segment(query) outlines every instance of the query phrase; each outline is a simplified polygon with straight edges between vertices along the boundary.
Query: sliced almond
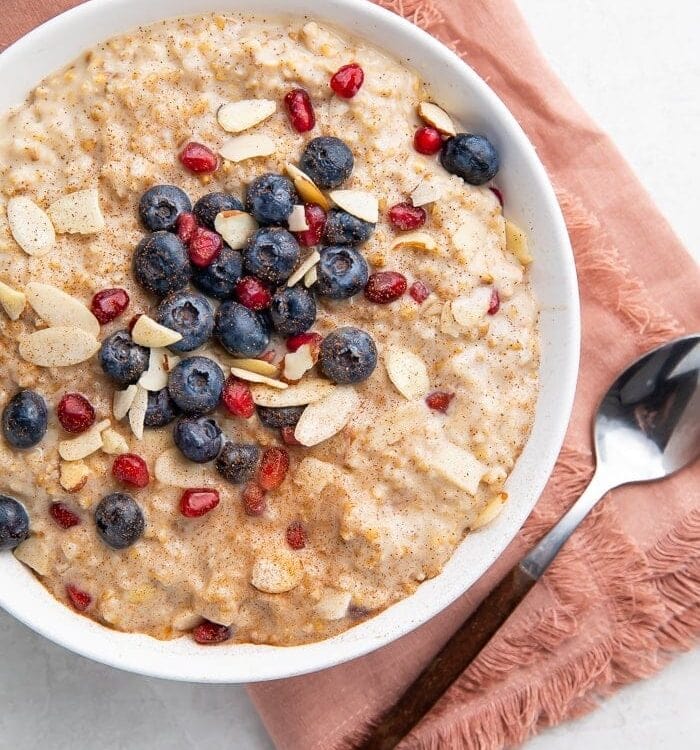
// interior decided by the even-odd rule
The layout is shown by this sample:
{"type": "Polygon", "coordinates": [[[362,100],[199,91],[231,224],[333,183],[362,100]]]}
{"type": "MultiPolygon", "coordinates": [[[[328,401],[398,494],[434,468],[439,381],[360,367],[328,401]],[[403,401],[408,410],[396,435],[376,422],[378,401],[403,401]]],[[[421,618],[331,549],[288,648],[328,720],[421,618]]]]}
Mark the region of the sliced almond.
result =
{"type": "Polygon", "coordinates": [[[315,284],[318,280],[318,275],[316,265],[306,272],[304,278],[304,287],[309,288],[315,284]]]}
{"type": "Polygon", "coordinates": [[[215,229],[223,238],[226,243],[233,249],[242,249],[246,244],[251,234],[258,229],[258,225],[254,218],[249,214],[245,212],[236,210],[228,210],[218,213],[215,219],[215,229]]]}
{"type": "Polygon", "coordinates": [[[77,492],[85,486],[90,475],[90,471],[86,465],[79,461],[61,461],[59,468],[59,482],[62,488],[71,493],[77,492]]]}
{"type": "Polygon", "coordinates": [[[88,307],[62,290],[52,285],[38,282],[30,282],[26,288],[26,294],[29,304],[42,319],[51,326],[73,326],[80,328],[96,337],[100,331],[100,324],[88,307]]]}
{"type": "Polygon", "coordinates": [[[310,271],[320,260],[321,256],[317,251],[313,251],[300,265],[289,278],[287,282],[287,287],[292,287],[304,278],[308,271],[310,271]]]}
{"type": "Polygon", "coordinates": [[[518,260],[523,266],[528,265],[533,262],[534,259],[529,250],[529,246],[527,237],[523,231],[515,224],[511,221],[506,219],[505,223],[506,243],[506,247],[518,260]]]}
{"type": "Polygon", "coordinates": [[[391,245],[391,249],[398,249],[413,248],[428,252],[435,252],[438,248],[436,242],[432,236],[425,232],[416,231],[407,233],[397,237],[391,245]]]}
{"type": "Polygon", "coordinates": [[[283,382],[252,371],[236,367],[232,367],[231,372],[234,376],[250,382],[263,384],[272,388],[283,390],[289,388],[288,384],[283,382]]]}
{"type": "Polygon", "coordinates": [[[112,428],[107,428],[102,434],[102,451],[110,455],[118,455],[129,452],[129,447],[127,441],[122,435],[112,428]]]}
{"type": "Polygon", "coordinates": [[[315,607],[316,613],[322,618],[326,620],[333,621],[341,619],[346,616],[351,600],[351,594],[347,592],[341,591],[334,589],[325,589],[319,601],[315,607]]]}
{"type": "Polygon", "coordinates": [[[315,184],[312,179],[297,167],[291,164],[287,163],[285,167],[286,172],[293,181],[296,189],[301,198],[308,203],[314,203],[320,206],[324,211],[328,211],[331,205],[328,199],[315,184]]]}
{"type": "Polygon", "coordinates": [[[46,576],[50,574],[51,568],[49,550],[46,542],[43,537],[32,535],[18,546],[14,551],[14,556],[23,563],[28,566],[41,576],[46,576]]]}
{"type": "Polygon", "coordinates": [[[132,340],[137,344],[145,347],[154,348],[162,348],[176,343],[182,339],[182,334],[166,327],[158,323],[147,315],[140,315],[131,332],[132,340]]]}
{"type": "Polygon", "coordinates": [[[438,130],[441,134],[451,136],[456,135],[456,130],[451,118],[442,108],[435,104],[430,102],[421,102],[418,106],[418,113],[421,119],[427,124],[438,130]]]}
{"type": "Polygon", "coordinates": [[[129,385],[124,391],[115,391],[113,398],[113,403],[112,410],[114,418],[118,421],[122,420],[127,414],[133,402],[139,387],[135,385],[129,385]]]}
{"type": "Polygon", "coordinates": [[[309,228],[306,216],[305,207],[302,205],[294,205],[291,213],[288,219],[288,227],[291,232],[298,232],[307,231],[309,228]]]}
{"type": "Polygon", "coordinates": [[[231,133],[239,133],[262,122],[276,112],[276,102],[272,100],[260,99],[243,100],[222,105],[217,112],[217,121],[224,130],[231,133]]]}
{"type": "Polygon", "coordinates": [[[104,230],[105,222],[99,204],[99,195],[97,189],[86,189],[69,194],[55,201],[48,209],[48,214],[57,233],[84,234],[92,234],[104,230]]]}
{"type": "Polygon", "coordinates": [[[14,289],[5,283],[0,282],[0,303],[8,316],[12,320],[17,320],[20,316],[24,309],[26,304],[26,295],[23,293],[14,289]]]}
{"type": "Polygon", "coordinates": [[[234,362],[236,368],[255,373],[272,378],[276,378],[279,374],[279,367],[260,359],[235,359],[234,362]]]}
{"type": "Polygon", "coordinates": [[[480,481],[485,472],[486,468],[472,453],[457,446],[446,438],[442,438],[433,444],[427,445],[416,444],[416,456],[426,463],[428,468],[450,483],[474,496],[477,492],[480,481]]]}
{"type": "Polygon", "coordinates": [[[491,296],[492,293],[489,287],[484,286],[475,288],[470,294],[458,297],[451,302],[451,312],[454,319],[457,324],[464,328],[471,329],[478,326],[484,319],[490,306],[491,296]]]}
{"type": "Polygon", "coordinates": [[[135,437],[139,440],[143,439],[145,418],[148,402],[148,391],[144,388],[137,385],[137,391],[128,413],[130,427],[135,437]]]}
{"type": "Polygon", "coordinates": [[[332,437],[339,432],[346,426],[354,411],[359,407],[360,399],[354,388],[347,386],[336,386],[329,394],[320,400],[307,406],[295,428],[294,436],[298,442],[308,447],[316,445],[332,437]]]}
{"type": "Polygon", "coordinates": [[[58,444],[58,452],[61,458],[66,461],[78,461],[83,459],[102,448],[102,438],[101,433],[110,426],[110,420],[103,420],[92,427],[87,431],[74,438],[61,441],[58,444]]]}
{"type": "Polygon", "coordinates": [[[217,481],[216,474],[209,466],[194,463],[184,458],[178,448],[171,448],[159,456],[155,463],[154,471],[156,479],[165,485],[181,488],[196,488],[216,485],[217,481]]]}
{"type": "Polygon", "coordinates": [[[95,354],[100,348],[100,342],[94,337],[80,328],[63,326],[39,330],[20,339],[19,346],[19,354],[26,361],[42,367],[60,367],[78,364],[87,360],[95,354]]]}
{"type": "Polygon", "coordinates": [[[440,200],[444,192],[445,186],[443,182],[435,178],[425,178],[417,186],[410,195],[413,206],[418,207],[426,205],[440,200]]]}
{"type": "Polygon", "coordinates": [[[426,394],[431,386],[426,365],[420,357],[413,352],[402,347],[390,347],[385,354],[385,364],[389,378],[398,391],[409,400],[419,399],[426,394]]]}
{"type": "Polygon", "coordinates": [[[186,609],[173,617],[172,623],[173,629],[183,632],[189,631],[202,622],[202,616],[191,610],[186,609]]]}
{"type": "Polygon", "coordinates": [[[269,556],[256,559],[253,565],[250,582],[257,589],[263,592],[272,594],[283,593],[296,587],[301,581],[303,573],[303,567],[299,557],[285,551],[281,551],[269,556]]]}
{"type": "Polygon", "coordinates": [[[52,249],[56,241],[55,231],[48,214],[33,201],[27,197],[19,196],[10,199],[7,204],[7,217],[12,236],[23,251],[32,256],[40,256],[52,249]]]}
{"type": "Polygon", "coordinates": [[[475,530],[484,526],[490,523],[500,514],[503,509],[508,496],[504,491],[496,495],[483,509],[477,516],[475,520],[470,526],[470,530],[475,530]]]}
{"type": "Polygon", "coordinates": [[[168,380],[168,375],[170,368],[168,360],[168,350],[161,348],[154,348],[150,350],[148,369],[141,376],[137,384],[148,391],[156,392],[161,390],[167,386],[168,380]]]}
{"type": "Polygon", "coordinates": [[[225,142],[218,152],[223,158],[233,162],[240,162],[252,158],[269,156],[275,153],[276,149],[275,144],[269,136],[262,134],[252,134],[234,137],[225,142]]]}
{"type": "Polygon", "coordinates": [[[367,222],[376,223],[379,218],[379,206],[378,199],[369,192],[357,190],[334,190],[329,195],[335,204],[348,213],[367,222]]]}
{"type": "Polygon", "coordinates": [[[301,379],[306,372],[313,368],[314,362],[311,352],[311,348],[307,343],[298,348],[295,352],[291,352],[285,355],[284,362],[283,376],[290,381],[297,381],[301,379]]]}
{"type": "Polygon", "coordinates": [[[462,329],[456,322],[452,313],[451,307],[451,303],[447,301],[442,307],[440,313],[440,332],[453,338],[459,338],[463,333],[462,329]]]}
{"type": "Polygon", "coordinates": [[[302,382],[289,386],[285,391],[274,391],[263,386],[255,386],[251,388],[254,402],[258,405],[268,407],[282,407],[306,405],[320,400],[331,394],[336,387],[327,380],[317,379],[307,379],[302,382]]]}

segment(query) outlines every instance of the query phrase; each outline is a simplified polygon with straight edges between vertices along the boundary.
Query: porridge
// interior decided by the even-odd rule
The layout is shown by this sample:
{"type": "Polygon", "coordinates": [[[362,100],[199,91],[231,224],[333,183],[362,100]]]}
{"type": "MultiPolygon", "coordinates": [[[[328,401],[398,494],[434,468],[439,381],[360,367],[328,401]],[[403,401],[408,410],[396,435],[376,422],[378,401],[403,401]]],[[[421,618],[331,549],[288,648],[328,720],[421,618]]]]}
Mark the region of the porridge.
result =
{"type": "Polygon", "coordinates": [[[373,48],[311,22],[211,16],[170,20],[112,39],[38,85],[26,102],[0,118],[0,292],[2,332],[0,549],[12,550],[59,600],[108,627],[167,639],[189,633],[200,643],[232,641],[293,645],[333,636],[410,594],[424,580],[438,574],[464,535],[493,519],[508,498],[503,486],[529,434],[536,400],[538,363],[537,308],[529,283],[527,239],[505,216],[495,184],[499,156],[486,137],[461,132],[412,71],[373,48]]]}

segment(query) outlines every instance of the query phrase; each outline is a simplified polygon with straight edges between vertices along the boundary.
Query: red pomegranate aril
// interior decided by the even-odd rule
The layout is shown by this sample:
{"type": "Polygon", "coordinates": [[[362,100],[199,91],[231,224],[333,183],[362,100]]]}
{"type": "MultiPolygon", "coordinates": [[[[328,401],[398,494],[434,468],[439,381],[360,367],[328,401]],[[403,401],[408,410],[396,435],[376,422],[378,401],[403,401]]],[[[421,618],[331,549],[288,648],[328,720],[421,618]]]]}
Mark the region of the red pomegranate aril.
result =
{"type": "Polygon", "coordinates": [[[429,126],[424,126],[417,129],[414,136],[414,146],[415,150],[424,155],[433,155],[442,149],[442,138],[438,130],[429,126]]]}
{"type": "Polygon", "coordinates": [[[423,207],[416,207],[406,201],[395,205],[389,210],[388,215],[390,222],[394,228],[402,231],[413,230],[420,228],[425,224],[427,217],[427,213],[423,207]]]}
{"type": "Polygon", "coordinates": [[[429,408],[442,413],[446,412],[455,394],[443,391],[435,391],[427,396],[425,400],[429,408]]]}
{"type": "Polygon", "coordinates": [[[326,213],[320,206],[308,203],[304,205],[306,222],[309,228],[303,231],[294,233],[296,238],[301,245],[307,247],[317,246],[321,241],[326,221],[326,213]]]}
{"type": "Polygon", "coordinates": [[[303,526],[300,522],[296,521],[289,524],[286,531],[286,540],[290,547],[295,550],[300,550],[304,548],[306,544],[306,533],[303,526]]]}
{"type": "Polygon", "coordinates": [[[49,513],[54,521],[63,529],[68,529],[80,524],[81,522],[80,517],[66,506],[64,503],[58,502],[50,504],[49,513]]]}
{"type": "Polygon", "coordinates": [[[259,472],[258,483],[263,490],[273,490],[279,487],[283,482],[289,468],[289,454],[285,449],[274,446],[265,449],[262,456],[259,472]]]}
{"type": "Polygon", "coordinates": [[[91,427],[95,421],[95,410],[86,397],[78,393],[67,393],[61,399],[57,407],[57,416],[60,423],[64,430],[71,433],[81,433],[91,427]]]}
{"type": "Polygon", "coordinates": [[[369,301],[380,304],[388,304],[398,299],[403,295],[407,288],[407,280],[403,275],[397,272],[389,271],[382,271],[370,275],[364,291],[365,296],[369,301]]]}
{"type": "Polygon", "coordinates": [[[79,611],[84,611],[89,607],[92,602],[92,596],[86,592],[81,590],[75,586],[70,584],[66,586],[66,592],[74,608],[79,611]]]}
{"type": "Polygon", "coordinates": [[[218,167],[219,161],[217,156],[213,151],[203,144],[195,142],[188,142],[179,155],[180,162],[189,170],[194,173],[201,174],[214,173],[218,167]]]}
{"type": "Polygon", "coordinates": [[[308,94],[304,89],[298,88],[290,91],[284,96],[284,103],[287,110],[292,127],[298,132],[302,133],[310,131],[315,125],[315,115],[312,103],[308,94]]]}
{"type": "Polygon", "coordinates": [[[195,231],[198,227],[198,222],[194,214],[190,212],[183,212],[178,217],[176,221],[176,228],[178,237],[186,244],[188,244],[192,238],[195,231]]]}
{"type": "Polygon", "coordinates": [[[499,311],[500,307],[500,297],[498,291],[495,289],[493,289],[491,294],[489,306],[487,314],[491,315],[495,315],[499,311]]]}
{"type": "Polygon", "coordinates": [[[198,644],[205,645],[217,644],[227,641],[232,635],[232,631],[230,627],[207,620],[197,626],[192,631],[192,635],[194,639],[198,644]]]}
{"type": "Polygon", "coordinates": [[[191,262],[196,266],[200,268],[204,268],[210,266],[219,256],[223,247],[223,241],[220,235],[207,229],[200,227],[196,227],[190,239],[188,246],[188,254],[191,262]]]}
{"type": "Polygon", "coordinates": [[[497,198],[502,208],[504,205],[504,200],[502,192],[500,189],[492,185],[489,189],[492,191],[497,198]]]}
{"type": "Polygon", "coordinates": [[[198,518],[208,513],[212,510],[217,507],[220,501],[219,493],[215,490],[211,489],[202,488],[200,489],[186,489],[181,496],[179,508],[182,515],[189,518],[198,518]]]}
{"type": "Polygon", "coordinates": [[[114,461],[112,467],[112,473],[115,479],[123,483],[131,485],[138,488],[144,488],[149,484],[150,478],[148,467],[144,459],[135,454],[128,453],[117,456],[114,461]]]}
{"type": "Polygon", "coordinates": [[[130,299],[128,294],[124,289],[118,288],[110,288],[98,292],[93,296],[90,309],[93,314],[97,319],[99,323],[103,325],[110,322],[115,319],[123,313],[129,305],[130,299]]]}
{"type": "Polygon", "coordinates": [[[292,446],[298,446],[302,444],[295,438],[295,427],[291,426],[283,426],[280,430],[281,438],[283,442],[287,445],[292,446]]]}
{"type": "Polygon", "coordinates": [[[235,293],[238,300],[242,305],[252,310],[257,311],[265,309],[270,305],[272,297],[270,290],[257,278],[250,276],[243,276],[236,284],[235,289],[235,293]]]}
{"type": "Polygon", "coordinates": [[[318,332],[305,332],[289,337],[286,341],[286,347],[291,352],[295,352],[302,346],[306,344],[310,345],[312,350],[320,345],[324,338],[318,332]]]}
{"type": "Polygon", "coordinates": [[[364,79],[364,72],[360,65],[356,63],[352,63],[343,66],[337,70],[330,80],[330,85],[335,94],[343,98],[352,98],[357,94],[363,83],[364,79]]]}
{"type": "Polygon", "coordinates": [[[233,415],[247,419],[251,417],[255,412],[255,406],[252,395],[251,389],[247,383],[230,375],[225,384],[222,393],[222,401],[227,410],[233,415]]]}
{"type": "Polygon", "coordinates": [[[244,488],[242,494],[243,507],[246,515],[254,517],[260,516],[266,511],[266,503],[265,492],[259,485],[252,483],[248,483],[244,488]]]}
{"type": "Polygon", "coordinates": [[[409,294],[417,303],[422,304],[427,299],[430,294],[430,290],[424,282],[417,280],[409,287],[409,294]]]}
{"type": "Polygon", "coordinates": [[[135,325],[138,320],[143,314],[144,313],[138,313],[131,318],[127,326],[129,333],[131,333],[135,325]]]}

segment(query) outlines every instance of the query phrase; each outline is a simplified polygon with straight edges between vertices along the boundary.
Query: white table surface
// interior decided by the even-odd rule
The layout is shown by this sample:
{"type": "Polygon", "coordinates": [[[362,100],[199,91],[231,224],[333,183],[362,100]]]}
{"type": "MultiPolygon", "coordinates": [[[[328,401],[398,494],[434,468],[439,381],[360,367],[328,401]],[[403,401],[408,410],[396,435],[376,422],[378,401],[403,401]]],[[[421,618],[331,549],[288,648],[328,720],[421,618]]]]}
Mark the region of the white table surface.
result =
{"type": "MultiPolygon", "coordinates": [[[[684,242],[700,258],[696,225],[700,152],[698,137],[700,121],[700,55],[697,51],[700,5],[694,0],[575,0],[517,0],[547,57],[581,102],[615,140],[684,242]]],[[[86,661],[44,640],[0,611],[0,748],[6,750],[191,750],[195,748],[269,750],[273,748],[242,687],[187,685],[137,677],[86,661]]],[[[526,745],[529,750],[611,750],[672,748],[682,750],[699,747],[700,713],[696,708],[700,685],[700,650],[679,657],[657,677],[625,688],[584,719],[544,732],[526,745]]]]}

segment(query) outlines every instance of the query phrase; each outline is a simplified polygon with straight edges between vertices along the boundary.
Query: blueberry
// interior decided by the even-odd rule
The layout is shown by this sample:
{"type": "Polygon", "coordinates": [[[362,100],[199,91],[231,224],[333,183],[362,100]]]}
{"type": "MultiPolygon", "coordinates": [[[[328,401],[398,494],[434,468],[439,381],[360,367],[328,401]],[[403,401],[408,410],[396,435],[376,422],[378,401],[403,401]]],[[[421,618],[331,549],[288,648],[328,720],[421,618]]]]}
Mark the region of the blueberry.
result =
{"type": "Polygon", "coordinates": [[[170,185],[156,185],[145,192],[142,196],[139,203],[139,215],[144,226],[152,232],[161,231],[174,231],[178,216],[182,213],[192,211],[192,206],[190,200],[184,191],[177,187],[170,185]]]}
{"type": "Polygon", "coordinates": [[[252,444],[234,443],[229,441],[225,443],[215,463],[217,471],[229,482],[235,484],[244,483],[252,477],[256,469],[259,458],[260,451],[257,445],[252,444]]]}
{"type": "Polygon", "coordinates": [[[127,330],[121,330],[113,334],[103,341],[99,355],[101,366],[106,375],[120,385],[128,385],[136,383],[148,366],[149,362],[149,349],[136,344],[127,330]]]}
{"type": "Polygon", "coordinates": [[[145,524],[142,510],[132,497],[124,493],[116,492],[103,497],[95,508],[94,517],[98,533],[105,544],[114,549],[121,550],[133,545],[143,534],[145,524]]]}
{"type": "Polygon", "coordinates": [[[133,272],[138,283],[145,289],[161,297],[186,286],[191,276],[191,266],[186,247],[177,235],[168,232],[161,231],[145,236],[138,245],[134,254],[133,263],[133,272]]]}
{"type": "Polygon", "coordinates": [[[302,286],[298,285],[290,288],[284,287],[274,294],[269,310],[272,323],[276,331],[285,337],[297,335],[309,329],[316,320],[316,305],[313,295],[302,286]]]}
{"type": "Polygon", "coordinates": [[[243,252],[244,266],[246,272],[270,283],[280,283],[288,279],[298,262],[300,255],[300,248],[294,236],[284,228],[263,228],[256,231],[249,239],[243,252]]]}
{"type": "Polygon", "coordinates": [[[306,146],[299,163],[300,169],[310,177],[319,188],[330,189],[340,186],[350,175],[354,166],[353,154],[343,141],[335,137],[322,136],[312,139],[306,146]]]}
{"type": "Polygon", "coordinates": [[[203,463],[211,461],[219,454],[222,442],[222,432],[219,426],[213,419],[205,417],[182,417],[176,424],[173,435],[175,444],[186,458],[197,463],[203,463]]]}
{"type": "Polygon", "coordinates": [[[189,352],[203,345],[212,336],[214,325],[214,311],[211,304],[203,295],[185,290],[173,293],[161,301],[157,309],[156,318],[159,323],[182,334],[183,338],[169,347],[173,352],[189,352]]]}
{"type": "Polygon", "coordinates": [[[268,345],[270,336],[266,320],[263,316],[251,310],[236,302],[229,301],[221,304],[216,313],[214,335],[227,352],[235,356],[246,357],[255,357],[262,353],[268,345]]]}
{"type": "Polygon", "coordinates": [[[367,263],[361,253],[351,246],[331,246],[320,249],[321,258],[316,267],[317,281],[313,288],[319,295],[335,299],[346,299],[360,292],[366,286],[369,276],[369,271],[367,263]]]}
{"type": "Polygon", "coordinates": [[[197,201],[194,206],[193,211],[200,224],[211,230],[215,230],[215,220],[218,213],[230,210],[244,211],[243,203],[236,196],[221,192],[214,192],[204,196],[197,201]]]}
{"type": "Polygon", "coordinates": [[[168,389],[171,397],[177,406],[186,414],[203,414],[213,411],[219,403],[225,379],[223,372],[218,364],[207,357],[197,356],[187,358],[178,363],[169,374],[168,389]]]}
{"type": "Polygon", "coordinates": [[[144,421],[144,426],[148,428],[158,428],[163,427],[169,424],[179,415],[180,411],[170,395],[167,387],[155,392],[149,392],[148,397],[147,408],[144,421]]]}
{"type": "Polygon", "coordinates": [[[324,240],[330,244],[345,244],[358,245],[368,240],[374,231],[375,224],[360,219],[346,212],[337,209],[333,209],[328,213],[324,231],[324,240]]]}
{"type": "Polygon", "coordinates": [[[9,401],[3,410],[2,425],[4,437],[13,447],[25,449],[33,447],[39,443],[47,431],[48,417],[48,411],[43,397],[31,390],[22,390],[15,394],[9,401]]]}
{"type": "Polygon", "coordinates": [[[293,184],[289,179],[280,175],[268,173],[257,178],[248,186],[246,196],[246,209],[262,226],[278,226],[286,224],[294,205],[300,202],[293,184]]]}
{"type": "Polygon", "coordinates": [[[369,334],[362,330],[354,327],[341,327],[325,337],[321,345],[319,360],[320,367],[324,375],[338,384],[354,384],[366,380],[373,372],[377,363],[377,351],[375,343],[369,334]]]}
{"type": "Polygon", "coordinates": [[[231,249],[228,245],[224,245],[218,258],[210,265],[204,268],[192,267],[192,283],[201,291],[209,296],[218,300],[225,300],[233,298],[236,283],[242,274],[243,257],[239,251],[231,249]]]}
{"type": "Polygon", "coordinates": [[[442,148],[440,157],[442,165],[448,172],[460,176],[468,183],[474,185],[483,185],[492,179],[499,170],[499,156],[497,151],[486,137],[464,133],[459,133],[446,140],[442,148]]]}
{"type": "Polygon", "coordinates": [[[0,551],[13,549],[17,546],[29,536],[29,528],[30,524],[28,515],[23,505],[13,498],[0,493],[0,551]]]}
{"type": "Polygon", "coordinates": [[[257,406],[257,413],[260,420],[266,427],[276,429],[287,426],[295,426],[299,420],[305,408],[304,406],[281,407],[267,407],[257,406]]]}

